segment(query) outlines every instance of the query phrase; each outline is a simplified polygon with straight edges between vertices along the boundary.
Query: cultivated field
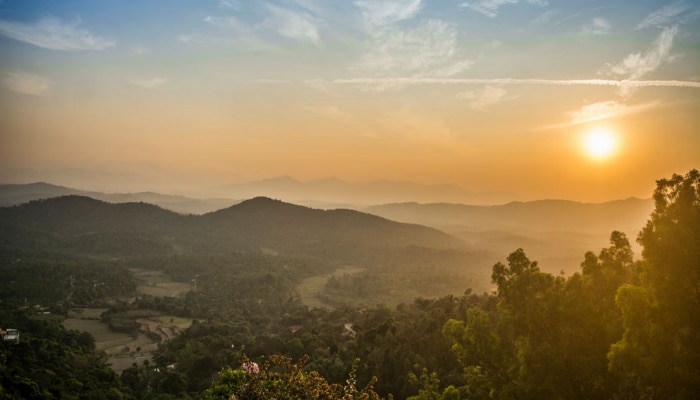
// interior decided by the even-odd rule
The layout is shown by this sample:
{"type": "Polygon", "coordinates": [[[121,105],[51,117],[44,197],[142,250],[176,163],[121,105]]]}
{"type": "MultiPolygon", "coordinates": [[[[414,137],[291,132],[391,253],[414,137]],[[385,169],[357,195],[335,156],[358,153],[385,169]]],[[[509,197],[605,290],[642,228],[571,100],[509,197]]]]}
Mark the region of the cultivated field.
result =
{"type": "MultiPolygon", "coordinates": [[[[161,315],[155,312],[134,313],[132,318],[135,326],[134,332],[130,333],[114,332],[107,324],[100,321],[100,315],[108,309],[102,308],[77,308],[70,311],[67,319],[63,321],[64,328],[89,332],[95,339],[97,351],[104,351],[113,370],[119,373],[134,363],[142,364],[145,359],[151,361],[153,351],[157,350],[158,342],[154,338],[159,337],[162,342],[174,337],[191,325],[192,320],[168,315],[161,315]]],[[[138,294],[146,294],[156,296],[176,296],[191,290],[191,284],[172,281],[169,277],[160,271],[138,270],[133,270],[140,283],[137,287],[138,294]]]]}

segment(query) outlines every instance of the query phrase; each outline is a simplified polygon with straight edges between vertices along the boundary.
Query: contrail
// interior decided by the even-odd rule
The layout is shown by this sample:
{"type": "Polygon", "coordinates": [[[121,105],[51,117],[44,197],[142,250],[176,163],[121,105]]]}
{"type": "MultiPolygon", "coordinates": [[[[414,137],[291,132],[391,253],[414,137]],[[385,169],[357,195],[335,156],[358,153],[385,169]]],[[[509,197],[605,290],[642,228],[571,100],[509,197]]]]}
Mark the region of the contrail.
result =
{"type": "Polygon", "coordinates": [[[676,87],[700,89],[700,82],[692,81],[670,80],[620,80],[598,79],[571,79],[567,80],[539,79],[497,78],[474,79],[470,78],[355,78],[353,79],[337,79],[332,82],[336,84],[355,84],[382,87],[386,87],[412,85],[427,85],[431,84],[440,85],[447,85],[451,84],[460,85],[485,84],[520,85],[539,85],[562,86],[603,86],[626,87],[676,87]]]}

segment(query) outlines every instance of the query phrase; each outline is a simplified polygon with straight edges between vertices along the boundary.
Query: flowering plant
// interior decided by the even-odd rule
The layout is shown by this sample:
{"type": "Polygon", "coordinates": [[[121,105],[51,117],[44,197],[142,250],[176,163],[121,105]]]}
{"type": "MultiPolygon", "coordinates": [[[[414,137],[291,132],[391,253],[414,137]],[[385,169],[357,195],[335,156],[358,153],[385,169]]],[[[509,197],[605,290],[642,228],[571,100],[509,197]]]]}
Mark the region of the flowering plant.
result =
{"type": "Polygon", "coordinates": [[[250,375],[256,374],[260,372],[260,370],[258,364],[254,362],[244,362],[241,367],[244,370],[250,375]]]}
{"type": "Polygon", "coordinates": [[[304,399],[315,400],[383,400],[373,389],[374,380],[364,389],[356,388],[355,367],[351,373],[345,386],[329,383],[315,371],[304,371],[304,364],[309,360],[306,356],[298,363],[293,363],[291,359],[278,355],[270,357],[261,367],[256,363],[244,357],[240,368],[234,369],[227,367],[222,370],[217,379],[205,393],[205,400],[261,400],[265,399],[292,400],[304,399]]]}

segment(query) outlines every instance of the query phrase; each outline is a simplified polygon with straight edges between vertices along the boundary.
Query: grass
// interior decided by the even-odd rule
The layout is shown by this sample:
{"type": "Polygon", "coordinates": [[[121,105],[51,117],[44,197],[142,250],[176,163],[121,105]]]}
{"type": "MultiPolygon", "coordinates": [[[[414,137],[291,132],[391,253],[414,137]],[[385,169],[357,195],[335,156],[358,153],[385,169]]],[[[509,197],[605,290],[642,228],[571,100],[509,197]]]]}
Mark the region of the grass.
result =
{"type": "Polygon", "coordinates": [[[133,340],[132,335],[112,331],[107,324],[102,323],[98,320],[92,319],[85,319],[69,318],[64,321],[63,324],[66,329],[70,329],[82,331],[90,333],[95,339],[97,351],[106,350],[113,347],[125,345],[133,340]]]}
{"type": "Polygon", "coordinates": [[[319,295],[323,294],[326,282],[332,276],[340,277],[344,275],[353,275],[364,271],[364,268],[351,266],[339,268],[332,273],[320,275],[304,279],[297,287],[297,291],[299,292],[302,302],[309,307],[328,307],[328,304],[323,302],[319,297],[319,295]]]}

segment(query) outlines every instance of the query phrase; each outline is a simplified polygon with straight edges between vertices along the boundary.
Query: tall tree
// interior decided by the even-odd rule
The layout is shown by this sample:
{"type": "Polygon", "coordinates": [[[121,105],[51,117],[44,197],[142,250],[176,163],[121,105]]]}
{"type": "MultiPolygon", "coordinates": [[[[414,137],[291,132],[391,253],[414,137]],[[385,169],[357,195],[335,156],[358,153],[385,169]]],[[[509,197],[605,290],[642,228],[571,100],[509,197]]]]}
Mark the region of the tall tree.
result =
{"type": "Polygon", "coordinates": [[[611,370],[619,373],[626,379],[629,396],[646,396],[654,398],[690,399],[700,393],[700,175],[697,170],[692,170],[684,176],[674,175],[669,179],[658,180],[654,195],[655,209],[646,225],[640,233],[638,241],[643,247],[643,262],[639,285],[623,285],[617,292],[616,301],[621,310],[624,321],[624,333],[622,339],[612,346],[609,355],[611,370]]]}

